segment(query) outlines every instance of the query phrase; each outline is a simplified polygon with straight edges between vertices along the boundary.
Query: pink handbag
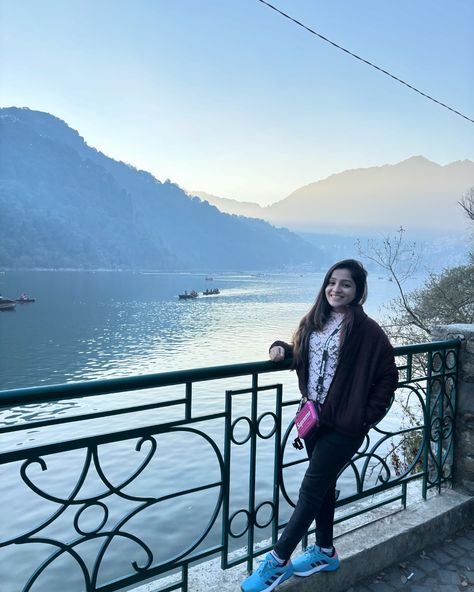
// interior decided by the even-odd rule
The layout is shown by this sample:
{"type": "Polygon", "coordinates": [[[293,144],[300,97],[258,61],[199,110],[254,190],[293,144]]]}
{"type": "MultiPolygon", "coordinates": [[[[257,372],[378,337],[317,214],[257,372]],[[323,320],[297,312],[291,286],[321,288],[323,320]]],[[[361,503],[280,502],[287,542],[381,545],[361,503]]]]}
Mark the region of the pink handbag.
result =
{"type": "Polygon", "coordinates": [[[319,425],[319,416],[320,410],[318,404],[312,400],[303,398],[295,417],[295,425],[297,430],[298,436],[293,443],[293,446],[298,449],[302,448],[302,444],[300,438],[306,438],[310,432],[317,428],[319,425]]]}

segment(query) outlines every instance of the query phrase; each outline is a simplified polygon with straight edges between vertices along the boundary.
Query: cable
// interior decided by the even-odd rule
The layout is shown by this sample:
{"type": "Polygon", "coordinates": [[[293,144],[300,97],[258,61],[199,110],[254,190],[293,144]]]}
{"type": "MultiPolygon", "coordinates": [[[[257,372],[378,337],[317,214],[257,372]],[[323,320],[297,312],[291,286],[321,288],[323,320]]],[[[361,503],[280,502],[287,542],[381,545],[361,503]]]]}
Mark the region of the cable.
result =
{"type": "Polygon", "coordinates": [[[260,2],[296,24],[326,42],[355,58],[360,61],[390,77],[426,98],[443,107],[474,124],[474,120],[468,117],[462,113],[452,108],[444,103],[425,93],[403,80],[384,69],[348,50],[327,38],[279,9],[265,0],[257,0],[260,2]]]}

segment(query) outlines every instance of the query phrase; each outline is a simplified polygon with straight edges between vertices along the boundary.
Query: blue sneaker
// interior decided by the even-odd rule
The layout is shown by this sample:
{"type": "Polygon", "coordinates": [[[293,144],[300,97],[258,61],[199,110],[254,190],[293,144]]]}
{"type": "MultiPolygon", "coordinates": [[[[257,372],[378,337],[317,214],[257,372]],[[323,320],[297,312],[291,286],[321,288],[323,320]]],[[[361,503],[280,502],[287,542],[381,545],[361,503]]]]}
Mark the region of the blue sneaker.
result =
{"type": "Polygon", "coordinates": [[[297,576],[308,576],[314,573],[322,571],[336,571],[339,567],[340,563],[336,550],[332,556],[330,556],[321,551],[320,547],[316,545],[311,545],[305,550],[304,554],[293,560],[293,564],[294,574],[297,576]]]}
{"type": "Polygon", "coordinates": [[[294,571],[291,560],[282,565],[276,559],[271,553],[268,553],[262,561],[256,571],[241,583],[241,588],[242,592],[269,592],[282,582],[290,578],[294,571]]]}

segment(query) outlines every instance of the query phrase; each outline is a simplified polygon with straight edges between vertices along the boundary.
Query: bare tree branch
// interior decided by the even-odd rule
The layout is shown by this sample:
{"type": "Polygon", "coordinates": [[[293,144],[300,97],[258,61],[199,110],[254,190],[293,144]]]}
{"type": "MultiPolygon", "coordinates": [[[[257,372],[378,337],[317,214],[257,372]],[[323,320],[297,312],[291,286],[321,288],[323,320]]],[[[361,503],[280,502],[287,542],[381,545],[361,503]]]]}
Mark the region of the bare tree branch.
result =
{"type": "Polygon", "coordinates": [[[366,248],[362,247],[360,240],[356,240],[356,245],[359,255],[376,263],[389,274],[390,279],[396,283],[400,296],[403,307],[411,318],[413,324],[424,331],[430,336],[431,330],[416,313],[411,306],[406,295],[403,287],[403,283],[414,275],[418,268],[421,260],[421,254],[417,248],[415,243],[404,245],[403,240],[405,229],[401,226],[394,237],[386,237],[383,241],[381,245],[372,240],[367,241],[366,248]]]}
{"type": "Polygon", "coordinates": [[[467,216],[470,220],[474,221],[474,187],[471,187],[462,197],[458,203],[462,208],[467,216]]]}

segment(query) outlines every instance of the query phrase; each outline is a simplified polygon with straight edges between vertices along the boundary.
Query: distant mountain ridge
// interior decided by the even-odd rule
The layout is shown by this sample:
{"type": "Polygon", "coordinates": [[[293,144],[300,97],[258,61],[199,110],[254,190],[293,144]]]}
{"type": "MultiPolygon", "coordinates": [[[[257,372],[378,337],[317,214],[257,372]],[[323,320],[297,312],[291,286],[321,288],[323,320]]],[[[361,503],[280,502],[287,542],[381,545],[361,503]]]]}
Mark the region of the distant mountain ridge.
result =
{"type": "Polygon", "coordinates": [[[231,199],[223,197],[216,196],[203,191],[187,191],[188,195],[191,197],[196,196],[212,205],[216,207],[221,211],[226,213],[264,219],[266,214],[266,209],[258,204],[253,202],[241,201],[231,199]]]}
{"type": "Polygon", "coordinates": [[[265,269],[311,262],[319,267],[322,257],[319,249],[285,229],[276,229],[264,221],[228,215],[196,198],[192,199],[176,185],[170,182],[161,183],[150,174],[114,160],[88,145],[78,133],[61,120],[49,114],[22,108],[0,108],[0,209],[2,221],[2,232],[0,236],[0,267],[47,268],[204,269],[208,270],[265,269]]]}
{"type": "Polygon", "coordinates": [[[474,185],[474,162],[467,160],[455,162],[444,166],[432,162],[421,156],[415,156],[396,164],[350,170],[339,173],[297,189],[285,198],[269,206],[262,207],[257,204],[246,203],[241,207],[238,202],[198,192],[191,192],[224,211],[231,211],[236,214],[245,211],[246,215],[260,217],[273,224],[301,231],[332,231],[352,229],[361,231],[380,230],[402,226],[417,231],[455,232],[465,225],[465,219],[458,203],[464,193],[474,185]]]}

